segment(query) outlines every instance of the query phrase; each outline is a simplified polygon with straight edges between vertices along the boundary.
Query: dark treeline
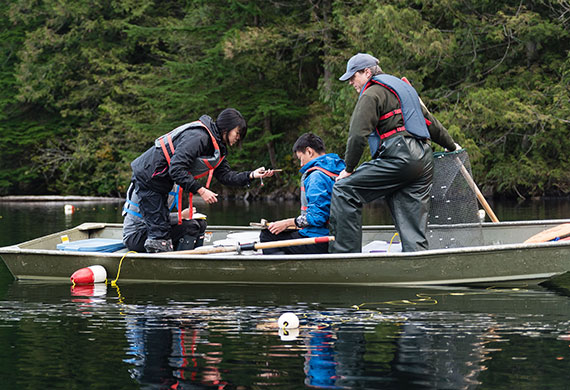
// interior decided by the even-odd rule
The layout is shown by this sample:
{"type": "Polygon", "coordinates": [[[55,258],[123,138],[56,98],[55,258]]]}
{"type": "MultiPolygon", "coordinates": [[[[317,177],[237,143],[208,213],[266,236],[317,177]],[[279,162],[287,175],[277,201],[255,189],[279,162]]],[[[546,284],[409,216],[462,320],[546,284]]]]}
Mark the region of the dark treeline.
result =
{"type": "Polygon", "coordinates": [[[290,148],[299,134],[310,130],[324,137],[329,150],[343,156],[349,120],[357,96],[351,87],[336,80],[344,71],[347,58],[359,51],[376,55],[385,72],[410,79],[426,103],[470,155],[476,181],[488,193],[520,197],[570,194],[570,91],[570,1],[525,0],[357,0],[351,1],[307,0],[5,0],[2,5],[0,52],[0,194],[51,194],[123,195],[130,178],[130,162],[153,143],[154,138],[205,113],[215,117],[224,107],[235,107],[245,115],[249,125],[248,136],[242,147],[231,152],[230,161],[236,170],[263,166],[285,169],[283,174],[268,181],[262,192],[292,190],[298,185],[298,167],[290,148]]]}

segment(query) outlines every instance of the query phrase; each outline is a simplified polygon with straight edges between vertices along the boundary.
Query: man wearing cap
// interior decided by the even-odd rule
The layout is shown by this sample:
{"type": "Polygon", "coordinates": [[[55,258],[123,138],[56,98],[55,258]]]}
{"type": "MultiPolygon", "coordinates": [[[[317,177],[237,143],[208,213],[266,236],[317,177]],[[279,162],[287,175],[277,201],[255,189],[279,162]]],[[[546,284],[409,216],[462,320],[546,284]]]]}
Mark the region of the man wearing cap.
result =
{"type": "Polygon", "coordinates": [[[443,125],[422,106],[417,93],[412,86],[396,77],[383,73],[376,58],[368,54],[358,53],[348,61],[346,71],[339,79],[354,87],[359,96],[351,118],[345,156],[346,168],[339,175],[333,189],[330,222],[331,234],[335,236],[335,241],[330,244],[329,251],[333,253],[361,252],[362,242],[362,205],[382,197],[386,198],[402,242],[403,251],[415,251],[428,249],[426,233],[433,173],[433,159],[430,139],[452,152],[458,147],[443,125]],[[367,142],[373,158],[356,169],[367,142]]]}

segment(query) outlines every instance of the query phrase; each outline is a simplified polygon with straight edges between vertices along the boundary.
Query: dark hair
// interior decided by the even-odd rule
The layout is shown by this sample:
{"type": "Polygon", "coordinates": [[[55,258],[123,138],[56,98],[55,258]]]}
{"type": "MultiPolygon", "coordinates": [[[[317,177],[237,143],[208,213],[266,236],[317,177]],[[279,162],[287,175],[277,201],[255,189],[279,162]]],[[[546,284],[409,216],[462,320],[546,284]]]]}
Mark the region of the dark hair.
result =
{"type": "Polygon", "coordinates": [[[324,141],[318,136],[312,133],[305,133],[300,136],[296,141],[292,149],[294,153],[299,152],[304,153],[307,147],[311,147],[313,149],[319,154],[325,153],[326,151],[324,141]]]}
{"type": "Polygon", "coordinates": [[[246,135],[247,131],[247,124],[244,118],[241,113],[237,110],[233,108],[226,108],[219,114],[216,120],[216,124],[221,134],[220,135],[224,134],[237,127],[239,128],[240,141],[244,139],[246,135]]]}

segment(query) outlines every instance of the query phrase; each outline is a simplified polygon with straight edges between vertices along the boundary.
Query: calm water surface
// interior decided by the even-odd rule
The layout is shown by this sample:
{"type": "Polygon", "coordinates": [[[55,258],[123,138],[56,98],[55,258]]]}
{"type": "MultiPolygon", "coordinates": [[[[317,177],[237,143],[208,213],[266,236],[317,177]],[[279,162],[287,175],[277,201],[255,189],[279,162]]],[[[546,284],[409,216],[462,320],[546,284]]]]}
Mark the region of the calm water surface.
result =
{"type": "MultiPolygon", "coordinates": [[[[0,389],[291,389],[316,388],[381,389],[570,389],[570,297],[535,286],[517,285],[484,289],[343,287],[333,286],[264,286],[119,283],[119,286],[73,287],[65,283],[15,282],[4,267],[0,265],[0,389]],[[276,319],[287,310],[296,313],[301,321],[301,329],[285,334],[277,329],[276,319]]],[[[63,213],[63,204],[0,204],[0,245],[8,245],[90,221],[120,222],[120,202],[76,204],[77,211],[69,217],[63,213]]],[[[263,218],[271,220],[295,215],[298,204],[225,202],[212,207],[200,206],[199,211],[207,213],[210,224],[243,224],[263,218]]],[[[519,204],[493,204],[496,213],[500,220],[570,218],[570,201],[544,201],[519,204]]],[[[383,204],[368,207],[363,220],[367,224],[390,224],[389,214],[383,204]]]]}

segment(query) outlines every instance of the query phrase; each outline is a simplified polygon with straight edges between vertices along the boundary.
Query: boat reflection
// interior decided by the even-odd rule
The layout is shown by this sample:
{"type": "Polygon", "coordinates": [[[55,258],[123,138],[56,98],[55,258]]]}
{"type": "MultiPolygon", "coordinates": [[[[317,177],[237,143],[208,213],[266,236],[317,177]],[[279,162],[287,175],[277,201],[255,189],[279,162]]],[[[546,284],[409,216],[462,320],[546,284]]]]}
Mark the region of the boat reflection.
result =
{"type": "MultiPolygon", "coordinates": [[[[372,388],[395,389],[453,389],[500,388],[505,383],[525,384],[528,388],[565,388],[569,366],[570,302],[569,298],[539,289],[476,289],[394,288],[314,286],[236,286],[168,284],[122,284],[120,289],[108,287],[104,295],[85,289],[70,291],[68,285],[53,284],[13,283],[0,303],[0,323],[16,328],[29,347],[29,360],[42,350],[47,357],[54,347],[63,348],[71,342],[78,346],[93,341],[104,342],[99,348],[114,352],[104,354],[105,366],[113,367],[126,389],[125,377],[139,389],[223,389],[288,388],[353,389],[372,388]],[[277,320],[283,312],[295,312],[301,321],[299,329],[278,329],[277,320]],[[29,336],[45,334],[45,326],[49,327],[50,345],[45,345],[45,338],[29,336]],[[18,318],[6,315],[17,310],[18,318]],[[66,327],[48,325],[66,323],[66,327]],[[547,362],[549,370],[542,369],[547,362]]],[[[88,372],[91,364],[99,365],[100,354],[97,359],[77,360],[78,370],[88,372]]],[[[11,369],[18,369],[17,362],[9,362],[11,369]]],[[[83,355],[83,349],[77,348],[77,355],[83,355]]]]}
{"type": "MultiPolygon", "coordinates": [[[[509,342],[502,334],[512,326],[503,314],[478,312],[476,305],[466,309],[471,315],[452,310],[457,305],[446,292],[433,292],[442,295],[441,302],[429,307],[409,307],[406,311],[388,309],[386,303],[409,301],[413,299],[395,300],[393,294],[409,296],[411,291],[404,289],[387,289],[382,296],[386,301],[368,304],[358,311],[336,308],[332,311],[304,308],[300,329],[277,329],[276,320],[281,309],[277,307],[266,308],[259,306],[233,307],[218,307],[207,301],[192,308],[170,311],[157,308],[127,319],[127,333],[130,358],[124,361],[132,364],[131,375],[143,386],[166,386],[174,388],[249,388],[253,386],[283,385],[303,371],[302,384],[307,387],[328,389],[343,388],[389,388],[471,389],[481,384],[480,374],[488,369],[487,362],[502,351],[501,344],[509,342]]],[[[473,294],[481,294],[482,301],[498,298],[493,292],[468,290],[473,294]]],[[[294,389],[303,385],[294,381],[294,389]]],[[[535,326],[529,322],[527,332],[535,326]]],[[[423,298],[417,302],[435,301],[423,298]]]]}

